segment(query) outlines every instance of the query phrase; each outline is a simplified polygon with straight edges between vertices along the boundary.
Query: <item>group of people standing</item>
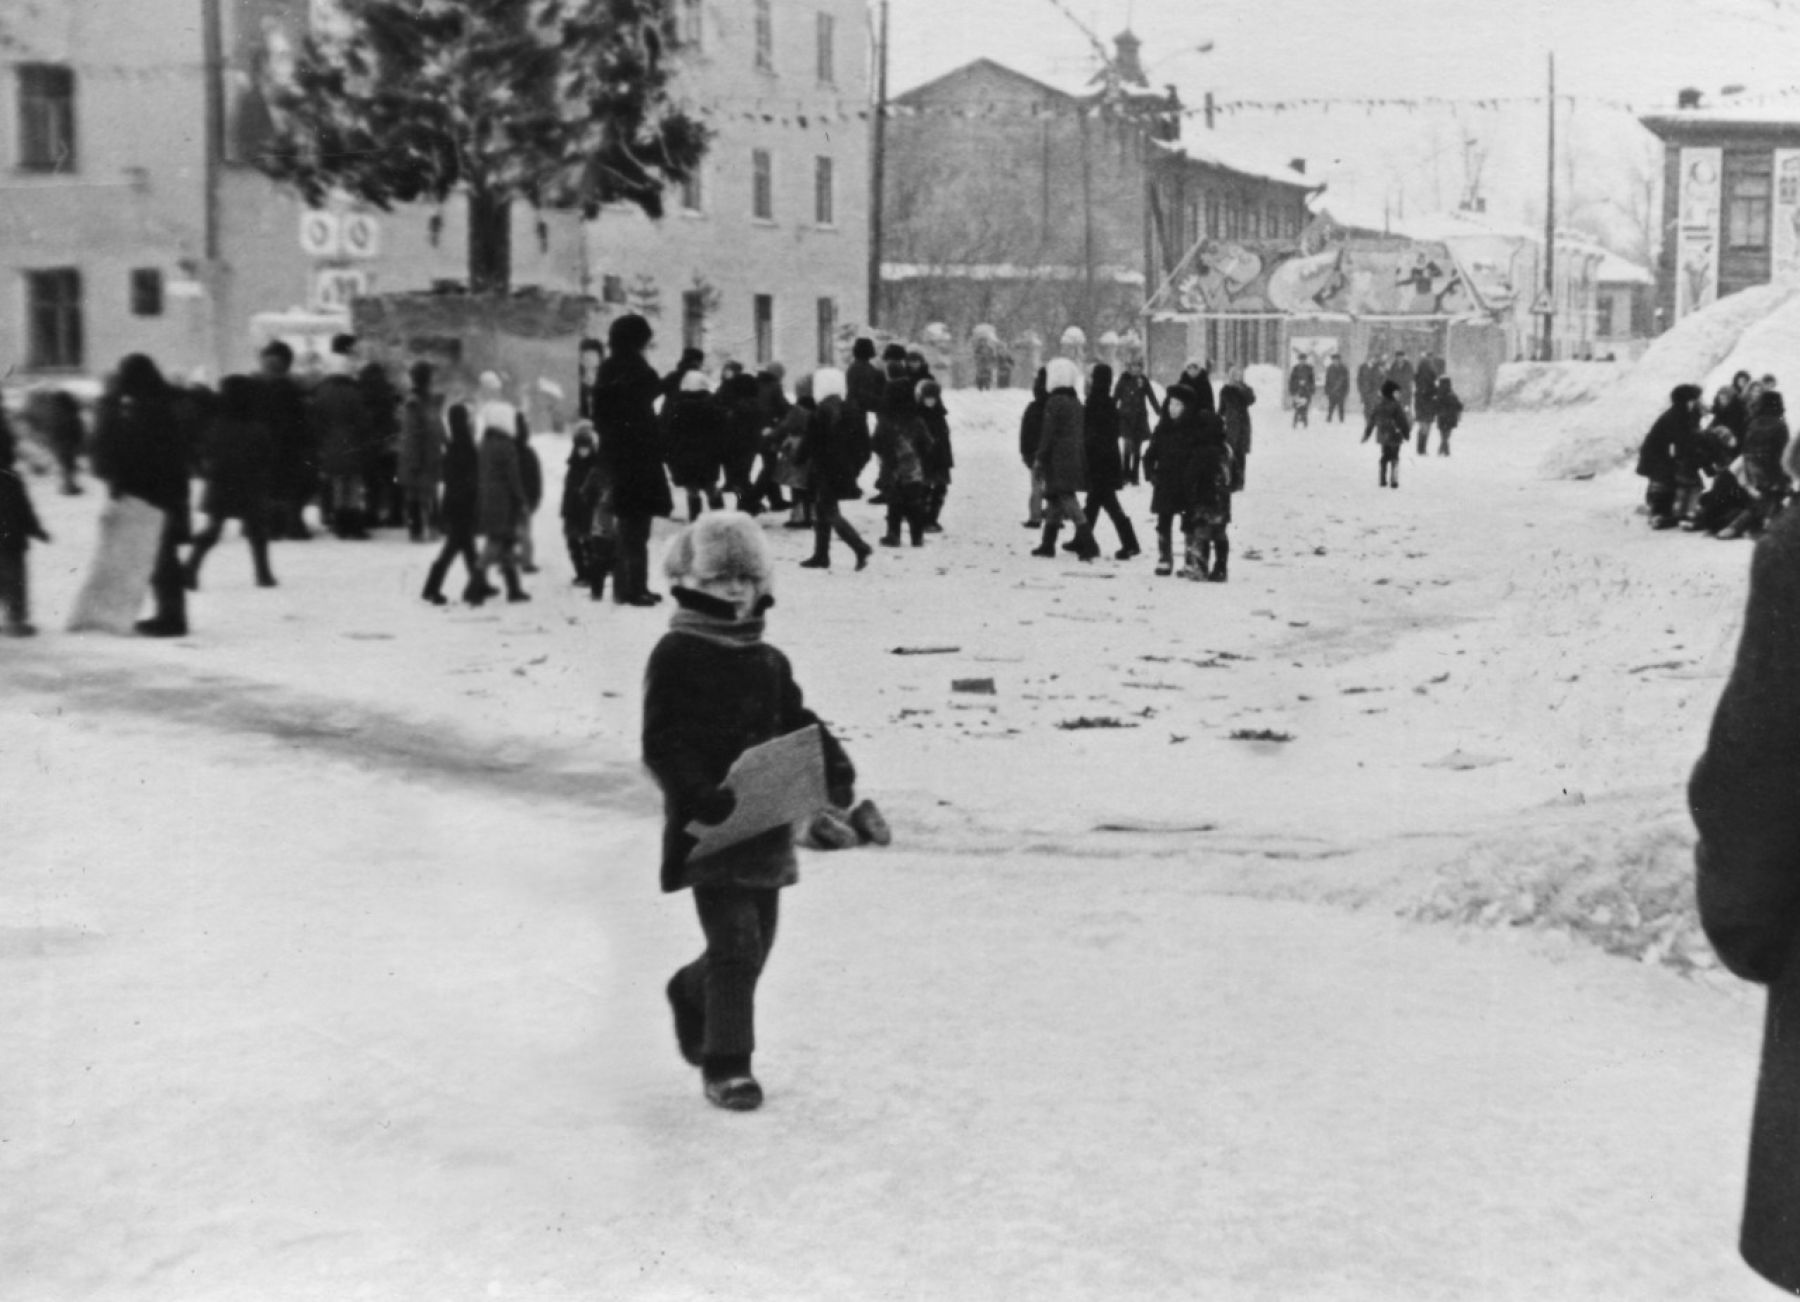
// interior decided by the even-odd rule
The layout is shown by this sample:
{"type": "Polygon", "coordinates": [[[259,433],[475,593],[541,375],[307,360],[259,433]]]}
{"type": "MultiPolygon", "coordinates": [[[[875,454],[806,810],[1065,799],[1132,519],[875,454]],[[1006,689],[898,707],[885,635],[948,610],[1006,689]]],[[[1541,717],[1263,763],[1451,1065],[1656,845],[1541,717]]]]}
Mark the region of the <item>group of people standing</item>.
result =
{"type": "Polygon", "coordinates": [[[1717,390],[1709,408],[1699,385],[1681,384],[1672,389],[1669,407],[1659,415],[1640,446],[1636,472],[1647,480],[1646,504],[1652,529],[1679,528],[1723,539],[1760,536],[1783,510],[1800,475],[1800,451],[1791,443],[1783,396],[1772,374],[1758,380],[1740,370],[1729,385],[1717,390]]]}
{"type": "Polygon", "coordinates": [[[1174,574],[1173,534],[1178,521],[1186,544],[1182,577],[1222,582],[1227,580],[1232,495],[1243,488],[1245,462],[1252,446],[1249,409],[1256,399],[1238,368],[1231,368],[1218,396],[1218,410],[1208,368],[1192,362],[1159,403],[1138,359],[1129,362],[1115,383],[1112,365],[1098,362],[1085,377],[1076,361],[1057,357],[1038,372],[1020,427],[1020,454],[1032,477],[1027,527],[1044,531],[1033,556],[1055,558],[1062,527],[1071,526],[1074,537],[1061,548],[1088,562],[1102,554],[1093,530],[1103,512],[1112,524],[1120,544],[1114,558],[1127,562],[1142,553],[1135,529],[1119,500],[1119,491],[1146,476],[1152,485],[1159,551],[1156,574],[1174,574]]]}

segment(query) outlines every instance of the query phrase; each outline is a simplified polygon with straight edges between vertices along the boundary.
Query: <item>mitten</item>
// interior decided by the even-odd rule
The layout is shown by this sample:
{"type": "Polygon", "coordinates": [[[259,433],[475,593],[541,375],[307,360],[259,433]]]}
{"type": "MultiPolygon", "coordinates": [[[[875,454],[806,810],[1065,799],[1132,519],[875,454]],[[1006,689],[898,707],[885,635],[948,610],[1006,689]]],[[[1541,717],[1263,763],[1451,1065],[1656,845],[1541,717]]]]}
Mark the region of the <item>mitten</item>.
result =
{"type": "Polygon", "coordinates": [[[735,809],[737,802],[735,794],[728,787],[713,787],[693,800],[692,809],[695,821],[709,826],[721,824],[727,820],[735,809]]]}

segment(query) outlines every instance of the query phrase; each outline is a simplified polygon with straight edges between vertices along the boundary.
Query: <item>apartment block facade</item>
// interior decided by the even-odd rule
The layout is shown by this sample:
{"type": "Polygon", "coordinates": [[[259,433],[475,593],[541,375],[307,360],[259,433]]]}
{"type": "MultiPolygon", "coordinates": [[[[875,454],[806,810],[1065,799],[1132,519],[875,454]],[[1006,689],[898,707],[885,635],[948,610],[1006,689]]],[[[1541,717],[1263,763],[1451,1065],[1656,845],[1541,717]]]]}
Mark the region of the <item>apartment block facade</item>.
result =
{"type": "MultiPolygon", "coordinates": [[[[271,125],[260,87],[294,57],[305,34],[344,21],[334,0],[69,0],[11,15],[0,55],[0,371],[26,381],[103,375],[128,351],[150,352],[173,374],[243,370],[269,333],[327,333],[358,294],[425,289],[466,278],[466,232],[459,204],[382,213],[344,199],[315,212],[253,167],[271,125]]],[[[659,358],[694,340],[712,356],[815,364],[827,325],[866,319],[869,25],[864,0],[675,0],[682,39],[676,96],[715,127],[716,139],[698,181],[670,196],[660,224],[622,205],[585,224],[572,214],[515,209],[513,284],[587,293],[597,301],[596,330],[615,312],[644,309],[657,324],[659,358]]]]}

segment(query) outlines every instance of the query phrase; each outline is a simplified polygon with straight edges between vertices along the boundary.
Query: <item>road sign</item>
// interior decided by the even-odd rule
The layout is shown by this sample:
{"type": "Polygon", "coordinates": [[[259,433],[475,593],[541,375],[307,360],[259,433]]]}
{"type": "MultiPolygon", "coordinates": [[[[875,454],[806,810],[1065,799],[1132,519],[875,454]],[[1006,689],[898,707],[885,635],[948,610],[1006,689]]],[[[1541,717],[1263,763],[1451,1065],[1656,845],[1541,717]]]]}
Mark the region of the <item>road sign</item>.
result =
{"type": "Polygon", "coordinates": [[[366,213],[346,213],[340,220],[341,244],[343,255],[356,258],[374,258],[380,254],[380,222],[374,215],[366,213]]]}
{"type": "Polygon", "coordinates": [[[309,210],[302,213],[300,218],[299,239],[301,250],[309,256],[317,258],[338,257],[341,241],[341,231],[339,217],[333,212],[322,210],[309,210]]]}
{"type": "Polygon", "coordinates": [[[367,294],[369,287],[369,276],[365,270],[354,268],[321,268],[314,273],[310,306],[316,312],[348,313],[354,299],[367,294]]]}

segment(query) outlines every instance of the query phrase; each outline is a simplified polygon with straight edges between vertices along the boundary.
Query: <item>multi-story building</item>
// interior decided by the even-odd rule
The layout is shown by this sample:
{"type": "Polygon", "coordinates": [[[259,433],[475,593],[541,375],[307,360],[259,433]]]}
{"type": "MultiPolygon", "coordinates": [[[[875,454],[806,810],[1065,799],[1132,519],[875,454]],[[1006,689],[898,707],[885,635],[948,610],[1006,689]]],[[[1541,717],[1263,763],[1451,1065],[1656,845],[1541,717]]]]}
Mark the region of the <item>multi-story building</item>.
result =
{"type": "MultiPolygon", "coordinates": [[[[882,261],[882,325],[902,333],[916,333],[930,322],[944,322],[959,339],[978,323],[990,323],[1010,338],[1029,329],[1050,340],[1072,323],[1089,334],[1137,328],[1147,298],[1201,237],[1275,238],[1297,236],[1308,219],[1303,163],[1257,159],[1204,128],[1183,132],[1185,111],[1173,93],[1151,93],[1140,69],[1136,36],[1120,34],[1107,85],[1059,88],[982,58],[896,97],[887,130],[882,261]]],[[[1253,360],[1274,343],[1258,337],[1241,339],[1236,355],[1253,360]]]]}
{"type": "Polygon", "coordinates": [[[1800,111],[1791,102],[1703,104],[1698,92],[1685,91],[1676,111],[1645,115],[1640,122],[1663,142],[1665,158],[1662,221],[1665,233],[1657,269],[1657,313],[1663,328],[1737,290],[1766,283],[1800,285],[1800,111]]]}
{"type": "MultiPolygon", "coordinates": [[[[459,204],[382,213],[342,200],[315,212],[254,168],[271,123],[260,87],[292,60],[307,33],[343,21],[336,0],[65,0],[6,10],[0,59],[0,368],[24,379],[100,375],[128,351],[147,351],[177,375],[199,367],[215,373],[246,368],[263,333],[328,333],[356,294],[423,289],[466,278],[465,231],[459,204]]],[[[637,308],[655,315],[661,354],[701,340],[713,356],[816,363],[824,334],[867,317],[868,24],[865,0],[675,0],[683,47],[675,95],[714,126],[717,136],[698,180],[671,197],[660,225],[620,206],[585,224],[571,214],[514,209],[513,282],[592,294],[605,314],[637,308]]]]}

